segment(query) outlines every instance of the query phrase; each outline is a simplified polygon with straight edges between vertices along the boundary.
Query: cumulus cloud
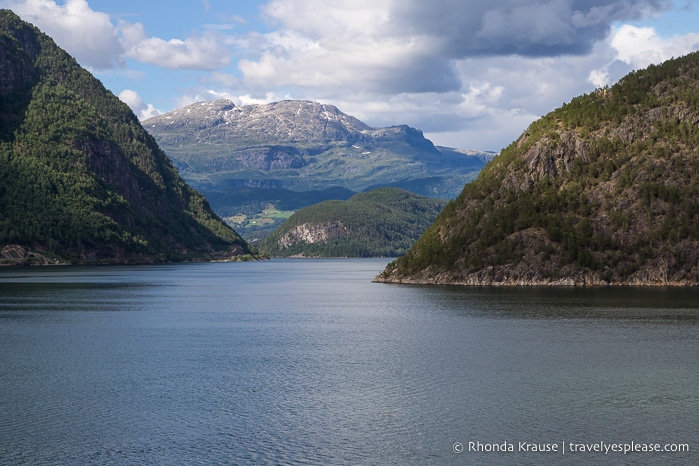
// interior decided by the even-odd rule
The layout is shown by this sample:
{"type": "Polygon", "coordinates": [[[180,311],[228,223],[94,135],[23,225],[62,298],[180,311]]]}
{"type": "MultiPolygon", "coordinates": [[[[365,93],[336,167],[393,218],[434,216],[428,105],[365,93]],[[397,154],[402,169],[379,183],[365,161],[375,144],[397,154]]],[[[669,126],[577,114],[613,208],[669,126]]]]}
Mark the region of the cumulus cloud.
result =
{"type": "MultiPolygon", "coordinates": [[[[501,149],[496,140],[508,142],[517,137],[527,124],[576,95],[594,90],[594,84],[610,84],[630,70],[632,62],[643,62],[638,41],[623,48],[626,36],[612,26],[621,22],[648,19],[672,8],[671,0],[493,0],[486,2],[479,0],[360,0],[342,3],[319,0],[271,0],[263,10],[273,32],[259,36],[251,45],[255,52],[237,63],[242,76],[238,87],[262,95],[266,89],[284,89],[296,98],[322,99],[375,126],[406,123],[420,128],[436,139],[453,143],[458,136],[482,141],[482,149],[501,149]]],[[[673,38],[669,43],[692,42],[692,37],[673,38]]],[[[458,147],[475,147],[465,139],[458,147]]]]}
{"type": "Polygon", "coordinates": [[[659,36],[653,28],[647,27],[635,27],[628,24],[614,29],[611,35],[610,45],[617,51],[617,59],[629,64],[634,68],[642,68],[652,64],[657,64],[668,59],[681,56],[699,48],[699,33],[693,33],[666,39],[659,36]]]}
{"type": "Polygon", "coordinates": [[[25,1],[11,0],[3,0],[0,5],[11,9],[25,20],[33,24],[50,36],[63,48],[76,58],[82,65],[96,69],[106,69],[114,67],[119,61],[124,50],[120,42],[117,30],[111,22],[108,14],[92,10],[86,0],[66,0],[62,6],[51,0],[29,0],[25,1]]]}
{"type": "Polygon", "coordinates": [[[699,49],[699,33],[693,33],[666,38],[661,37],[653,27],[638,27],[626,24],[613,28],[605,43],[610,52],[611,59],[601,67],[593,69],[589,75],[589,81],[597,86],[612,84],[632,70],[644,68],[652,64],[658,64],[671,58],[682,56],[699,49]]]}
{"type": "Polygon", "coordinates": [[[493,0],[486,2],[479,0],[443,0],[428,2],[417,0],[406,0],[395,4],[395,23],[398,30],[440,38],[444,54],[457,58],[479,55],[503,55],[518,54],[528,56],[553,56],[565,54],[579,54],[589,52],[595,42],[605,37],[612,23],[619,21],[640,19],[670,8],[673,3],[669,0],[641,0],[632,2],[627,0],[493,0]]]}
{"type": "MultiPolygon", "coordinates": [[[[204,25],[201,33],[175,38],[152,37],[143,24],[116,20],[90,9],[85,0],[67,0],[59,7],[56,0],[0,0],[0,5],[8,6],[52,36],[84,65],[99,68],[114,67],[128,59],[172,70],[205,70],[211,73],[191,73],[176,85],[180,98],[169,96],[179,106],[203,100],[227,98],[239,104],[264,103],[286,99],[307,99],[330,103],[376,127],[404,123],[420,128],[437,144],[466,148],[499,150],[520,134],[527,124],[578,94],[592,91],[596,85],[612,84],[631,70],[699,49],[697,34],[661,38],[653,29],[627,25],[631,21],[651,18],[672,7],[672,0],[429,0],[354,0],[350,2],[328,2],[324,0],[270,0],[260,8],[267,22],[267,32],[243,32],[238,26],[246,21],[228,10],[226,24],[204,25]]],[[[128,88],[119,95],[142,119],[160,112],[128,88]]],[[[202,0],[203,9],[218,9],[210,0],[202,0]]],[[[184,76],[167,71],[175,80],[184,76]]]]}
{"type": "Polygon", "coordinates": [[[141,121],[162,114],[163,112],[157,109],[151,104],[147,104],[136,91],[129,89],[124,89],[118,96],[120,100],[128,105],[141,121]]]}
{"type": "Polygon", "coordinates": [[[301,88],[315,88],[322,93],[326,91],[335,92],[340,88],[361,88],[367,91],[378,93],[413,92],[443,92],[458,89],[459,84],[450,61],[432,54],[428,43],[417,40],[404,41],[388,38],[378,44],[366,39],[359,41],[349,41],[341,36],[316,42],[288,36],[263,51],[257,59],[243,59],[237,64],[248,87],[262,89],[280,86],[293,86],[301,88]]]}
{"type": "MultiPolygon", "coordinates": [[[[115,25],[108,14],[92,10],[86,0],[66,0],[62,6],[54,0],[0,0],[0,6],[10,8],[25,20],[35,25],[55,40],[57,44],[73,55],[81,65],[97,70],[103,70],[124,65],[124,58],[131,58],[138,61],[172,69],[214,70],[227,66],[231,60],[231,54],[227,48],[227,39],[213,31],[183,39],[176,38],[167,40],[149,36],[141,23],[129,23],[125,21],[118,21],[115,25]]],[[[208,2],[204,1],[205,8],[209,7],[208,2]]]]}
{"type": "Polygon", "coordinates": [[[340,3],[317,0],[271,0],[263,10],[276,32],[265,35],[257,55],[240,61],[239,68],[248,87],[267,88],[277,86],[314,87],[318,89],[358,89],[375,93],[440,93],[460,90],[463,84],[455,66],[455,61],[478,57],[523,56],[533,58],[588,54],[597,41],[604,39],[615,21],[645,18],[671,7],[671,0],[644,0],[632,2],[625,0],[464,0],[362,0],[340,3]]]}
{"type": "Polygon", "coordinates": [[[239,66],[247,84],[261,87],[278,85],[305,87],[311,86],[327,90],[360,86],[369,92],[445,92],[459,88],[459,84],[450,60],[434,52],[438,44],[429,36],[394,34],[395,28],[392,24],[393,0],[361,0],[343,3],[318,0],[297,0],[289,1],[273,0],[263,9],[270,22],[278,30],[262,37],[264,41],[257,45],[261,48],[259,56],[239,61],[239,66]]]}
{"type": "Polygon", "coordinates": [[[230,64],[230,56],[225,48],[221,44],[221,39],[212,32],[207,34],[188,38],[184,40],[178,39],[165,40],[154,37],[148,37],[144,27],[141,23],[131,24],[121,21],[119,27],[125,49],[125,56],[146,63],[154,64],[166,68],[175,69],[215,70],[230,64]]]}
{"type": "Polygon", "coordinates": [[[599,70],[595,70],[591,71],[587,80],[591,83],[597,88],[601,88],[610,85],[610,77],[609,72],[605,69],[601,69],[599,70]]]}

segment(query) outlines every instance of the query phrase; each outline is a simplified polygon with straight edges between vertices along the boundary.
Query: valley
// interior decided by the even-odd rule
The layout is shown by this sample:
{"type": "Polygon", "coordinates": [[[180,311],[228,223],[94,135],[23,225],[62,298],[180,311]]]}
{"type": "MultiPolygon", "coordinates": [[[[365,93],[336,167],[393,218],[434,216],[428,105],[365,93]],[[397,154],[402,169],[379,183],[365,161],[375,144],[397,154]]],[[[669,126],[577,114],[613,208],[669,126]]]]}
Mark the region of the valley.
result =
{"type": "MultiPolygon", "coordinates": [[[[210,102],[200,102],[144,121],[144,126],[171,158],[184,178],[207,197],[213,209],[223,218],[261,218],[264,225],[279,226],[280,221],[269,222],[270,217],[262,213],[270,206],[280,211],[295,210],[328,200],[345,200],[360,192],[382,187],[402,188],[417,194],[446,200],[455,198],[467,182],[472,181],[483,166],[494,157],[494,153],[437,147],[418,130],[405,125],[382,128],[373,128],[331,105],[305,101],[285,101],[262,105],[237,106],[231,101],[219,100],[210,102]]],[[[232,224],[246,238],[254,242],[274,229],[244,222],[232,224]]]]}

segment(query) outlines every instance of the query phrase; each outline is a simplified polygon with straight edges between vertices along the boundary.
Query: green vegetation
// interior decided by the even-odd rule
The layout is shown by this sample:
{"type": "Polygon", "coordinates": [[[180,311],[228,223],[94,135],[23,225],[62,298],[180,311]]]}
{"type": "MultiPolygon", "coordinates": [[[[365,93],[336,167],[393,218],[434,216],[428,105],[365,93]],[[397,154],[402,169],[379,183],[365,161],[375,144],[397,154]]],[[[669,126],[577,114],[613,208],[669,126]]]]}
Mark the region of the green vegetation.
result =
{"type": "Polygon", "coordinates": [[[482,170],[477,180],[467,185],[457,200],[449,204],[430,228],[404,257],[389,266],[380,279],[474,283],[556,283],[575,276],[575,283],[699,283],[699,81],[699,53],[694,54],[627,75],[604,95],[594,93],[576,98],[532,124],[527,131],[482,170]]]}
{"type": "Polygon", "coordinates": [[[266,208],[257,214],[249,215],[240,214],[234,216],[224,217],[224,221],[232,226],[250,241],[254,241],[265,236],[279,226],[291,216],[295,212],[290,210],[278,210],[273,204],[268,204],[266,208]]]}
{"type": "Polygon", "coordinates": [[[355,195],[347,201],[326,201],[300,210],[295,213],[275,231],[260,243],[260,248],[271,256],[287,256],[302,255],[308,257],[389,257],[403,254],[433,220],[446,201],[419,196],[397,188],[383,188],[355,195]]]}
{"type": "Polygon", "coordinates": [[[0,64],[7,78],[0,90],[0,246],[19,245],[63,261],[76,263],[97,262],[146,262],[250,253],[245,242],[213,213],[205,199],[182,180],[174,167],[129,109],[49,38],[8,10],[0,10],[0,64]]]}
{"type": "Polygon", "coordinates": [[[216,212],[244,238],[251,243],[258,241],[266,236],[279,226],[295,211],[304,207],[328,200],[346,200],[357,193],[343,188],[335,187],[314,191],[297,192],[282,188],[232,187],[224,192],[216,190],[207,192],[207,198],[216,212]]]}

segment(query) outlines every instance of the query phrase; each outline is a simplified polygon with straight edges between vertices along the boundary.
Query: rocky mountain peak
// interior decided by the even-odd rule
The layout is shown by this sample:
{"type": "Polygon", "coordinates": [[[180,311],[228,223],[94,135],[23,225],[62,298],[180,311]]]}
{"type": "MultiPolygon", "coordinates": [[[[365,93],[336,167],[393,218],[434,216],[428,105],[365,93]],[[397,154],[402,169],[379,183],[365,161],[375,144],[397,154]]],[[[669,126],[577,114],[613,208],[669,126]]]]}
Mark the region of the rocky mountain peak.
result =
{"type": "Polygon", "coordinates": [[[200,132],[199,140],[204,138],[210,142],[222,142],[227,141],[235,144],[235,140],[244,141],[246,145],[262,145],[274,141],[276,145],[303,142],[323,142],[348,139],[356,140],[366,131],[372,131],[371,127],[352,117],[343,113],[335,106],[306,101],[285,101],[268,104],[259,104],[238,106],[230,100],[217,100],[209,102],[199,102],[150,119],[144,122],[145,127],[156,134],[177,130],[180,134],[184,131],[200,132]]]}

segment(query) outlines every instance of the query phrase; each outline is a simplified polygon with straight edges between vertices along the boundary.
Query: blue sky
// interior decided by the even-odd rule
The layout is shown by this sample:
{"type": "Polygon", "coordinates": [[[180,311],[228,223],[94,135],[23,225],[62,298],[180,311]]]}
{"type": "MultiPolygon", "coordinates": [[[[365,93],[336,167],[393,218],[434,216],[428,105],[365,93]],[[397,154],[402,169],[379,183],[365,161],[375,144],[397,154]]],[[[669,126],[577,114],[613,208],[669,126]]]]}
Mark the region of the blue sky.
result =
{"type": "Polygon", "coordinates": [[[156,0],[0,0],[0,8],[9,8],[48,34],[135,111],[143,119],[199,101],[227,98],[239,105],[266,103],[286,99],[306,99],[331,104],[373,126],[407,124],[419,128],[436,144],[461,148],[499,151],[520,135],[531,122],[578,95],[591,91],[596,85],[612,84],[629,71],[699,50],[699,5],[687,0],[435,0],[266,0],[192,0],[176,2],[156,0]]]}

